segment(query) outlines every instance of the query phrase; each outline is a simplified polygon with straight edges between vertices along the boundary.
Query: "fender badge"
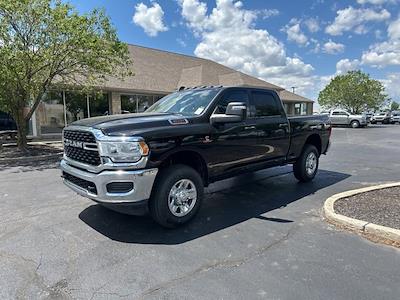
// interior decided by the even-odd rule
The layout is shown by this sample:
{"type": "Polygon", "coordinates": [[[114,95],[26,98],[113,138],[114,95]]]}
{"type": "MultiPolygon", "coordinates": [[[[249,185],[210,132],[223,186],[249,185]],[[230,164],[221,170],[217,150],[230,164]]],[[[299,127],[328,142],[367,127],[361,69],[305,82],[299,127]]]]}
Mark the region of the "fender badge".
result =
{"type": "Polygon", "coordinates": [[[189,121],[187,119],[183,118],[179,119],[171,119],[167,120],[169,121],[171,125],[184,125],[189,123],[189,121]]]}
{"type": "Polygon", "coordinates": [[[212,141],[209,136],[205,136],[203,142],[204,143],[211,143],[212,141]]]}

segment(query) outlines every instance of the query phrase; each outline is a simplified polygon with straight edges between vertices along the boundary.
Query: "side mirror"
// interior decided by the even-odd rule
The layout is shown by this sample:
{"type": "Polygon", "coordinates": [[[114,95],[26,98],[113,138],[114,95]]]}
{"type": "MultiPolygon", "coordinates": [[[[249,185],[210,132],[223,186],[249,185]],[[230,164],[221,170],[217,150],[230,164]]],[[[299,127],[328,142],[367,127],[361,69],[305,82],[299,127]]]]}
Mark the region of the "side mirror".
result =
{"type": "Polygon", "coordinates": [[[227,106],[225,114],[214,114],[210,117],[210,121],[212,124],[223,123],[230,123],[241,122],[245,118],[247,110],[246,104],[242,102],[232,102],[227,105],[227,106]]]}

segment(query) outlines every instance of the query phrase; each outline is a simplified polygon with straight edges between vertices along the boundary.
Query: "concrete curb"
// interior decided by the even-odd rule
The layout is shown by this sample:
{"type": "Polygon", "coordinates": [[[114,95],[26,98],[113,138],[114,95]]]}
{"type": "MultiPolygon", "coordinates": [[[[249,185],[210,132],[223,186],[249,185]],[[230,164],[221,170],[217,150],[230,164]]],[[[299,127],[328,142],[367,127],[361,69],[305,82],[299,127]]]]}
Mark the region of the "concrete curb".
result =
{"type": "Polygon", "coordinates": [[[400,243],[400,230],[388,227],[375,224],[365,221],[352,218],[339,214],[335,213],[334,208],[334,204],[338,199],[349,197],[358,194],[381,189],[400,186],[400,181],[395,183],[391,183],[368,187],[363,188],[344,192],[334,195],[327,199],[324,204],[324,213],[327,219],[333,222],[344,226],[350,229],[363,233],[370,234],[376,237],[392,241],[393,242],[400,243]]]}

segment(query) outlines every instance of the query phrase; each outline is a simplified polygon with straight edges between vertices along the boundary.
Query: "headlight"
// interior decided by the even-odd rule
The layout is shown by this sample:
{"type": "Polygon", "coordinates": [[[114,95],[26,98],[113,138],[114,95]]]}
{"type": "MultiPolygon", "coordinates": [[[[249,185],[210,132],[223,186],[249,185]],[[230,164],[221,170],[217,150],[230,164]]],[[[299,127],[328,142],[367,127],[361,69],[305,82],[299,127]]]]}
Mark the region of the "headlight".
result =
{"type": "Polygon", "coordinates": [[[143,156],[147,156],[149,152],[149,149],[147,145],[144,141],[136,142],[113,142],[109,141],[105,142],[99,142],[99,148],[100,156],[110,158],[113,162],[118,163],[136,162],[140,160],[143,156]]]}

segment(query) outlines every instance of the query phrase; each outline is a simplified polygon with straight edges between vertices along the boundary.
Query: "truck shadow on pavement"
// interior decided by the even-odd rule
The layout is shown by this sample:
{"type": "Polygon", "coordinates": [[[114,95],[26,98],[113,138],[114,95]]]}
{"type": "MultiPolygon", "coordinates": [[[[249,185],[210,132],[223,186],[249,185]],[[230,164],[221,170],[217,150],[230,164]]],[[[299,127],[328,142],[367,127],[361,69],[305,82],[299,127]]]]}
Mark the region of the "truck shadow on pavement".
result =
{"type": "MultiPolygon", "coordinates": [[[[126,215],[114,212],[96,204],[87,208],[80,213],[79,218],[88,225],[98,232],[113,240],[126,243],[151,244],[165,244],[169,245],[180,244],[226,228],[253,218],[259,219],[268,222],[273,222],[282,224],[295,222],[291,220],[263,216],[263,214],[282,208],[293,202],[297,201],[322,189],[335,184],[351,176],[350,175],[331,171],[320,170],[314,182],[303,184],[297,183],[290,169],[280,168],[280,173],[271,175],[269,170],[243,175],[212,185],[206,191],[205,198],[199,213],[192,222],[177,229],[170,230],[162,228],[148,216],[140,217],[126,215]]],[[[321,207],[324,198],[316,206],[321,207]]]]}

